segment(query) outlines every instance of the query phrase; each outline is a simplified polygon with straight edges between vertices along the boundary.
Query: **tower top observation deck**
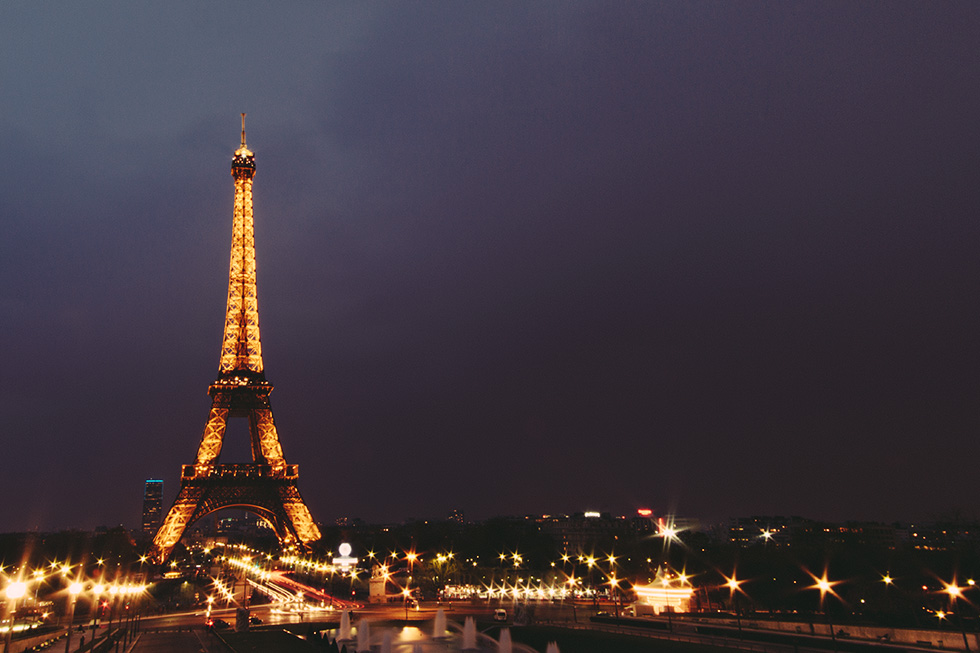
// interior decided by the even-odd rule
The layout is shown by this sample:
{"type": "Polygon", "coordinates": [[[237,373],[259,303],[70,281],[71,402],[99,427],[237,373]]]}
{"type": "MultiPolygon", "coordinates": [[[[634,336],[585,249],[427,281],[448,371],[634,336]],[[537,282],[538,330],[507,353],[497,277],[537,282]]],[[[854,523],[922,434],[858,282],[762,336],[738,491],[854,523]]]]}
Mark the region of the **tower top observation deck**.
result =
{"type": "Polygon", "coordinates": [[[241,143],[240,148],[235,151],[231,168],[231,174],[237,179],[241,177],[252,178],[255,173],[255,164],[254,153],[247,148],[244,121],[246,114],[241,113],[242,120],[241,143]]]}

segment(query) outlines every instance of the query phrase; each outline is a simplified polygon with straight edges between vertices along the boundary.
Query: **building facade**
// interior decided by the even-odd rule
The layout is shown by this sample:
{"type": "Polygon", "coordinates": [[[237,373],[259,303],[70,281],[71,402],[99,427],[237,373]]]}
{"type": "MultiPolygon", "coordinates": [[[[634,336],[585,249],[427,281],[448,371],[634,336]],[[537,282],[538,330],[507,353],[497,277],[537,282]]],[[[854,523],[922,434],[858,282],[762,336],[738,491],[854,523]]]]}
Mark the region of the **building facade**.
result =
{"type": "Polygon", "coordinates": [[[158,527],[160,523],[162,515],[163,499],[163,481],[155,479],[147,479],[145,483],[143,500],[142,529],[144,533],[152,536],[158,527]]]}

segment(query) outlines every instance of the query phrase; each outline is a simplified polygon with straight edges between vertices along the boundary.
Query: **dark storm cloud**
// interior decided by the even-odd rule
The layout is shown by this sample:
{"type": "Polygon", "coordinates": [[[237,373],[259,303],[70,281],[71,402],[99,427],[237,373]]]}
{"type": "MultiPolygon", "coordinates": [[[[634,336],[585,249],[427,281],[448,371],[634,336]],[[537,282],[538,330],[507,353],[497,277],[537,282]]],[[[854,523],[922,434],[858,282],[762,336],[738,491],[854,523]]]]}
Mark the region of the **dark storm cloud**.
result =
{"type": "Polygon", "coordinates": [[[3,365],[4,447],[17,464],[0,486],[10,501],[0,516],[12,528],[135,521],[142,478],[164,477],[172,497],[180,465],[192,459],[203,424],[218,352],[231,216],[230,154],[237,143],[237,113],[248,111],[249,145],[257,152],[256,223],[263,348],[286,458],[302,464],[301,487],[317,518],[356,514],[371,520],[440,515],[457,505],[471,515],[649,506],[709,517],[764,512],[889,519],[917,518],[961,502],[969,483],[955,468],[976,456],[977,208],[975,11],[968,5],[693,3],[433,5],[295,5],[288,9],[212,5],[168,11],[6,8],[1,22],[0,181],[3,365]]]}

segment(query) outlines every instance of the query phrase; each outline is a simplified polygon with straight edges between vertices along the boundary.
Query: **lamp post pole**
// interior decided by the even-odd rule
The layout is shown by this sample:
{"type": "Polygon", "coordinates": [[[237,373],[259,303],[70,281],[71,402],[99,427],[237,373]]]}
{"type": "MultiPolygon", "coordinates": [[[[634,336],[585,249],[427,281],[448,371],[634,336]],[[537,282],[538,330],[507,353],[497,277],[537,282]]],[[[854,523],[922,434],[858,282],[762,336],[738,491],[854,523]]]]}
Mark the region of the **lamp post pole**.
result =
{"type": "Polygon", "coordinates": [[[729,589],[730,593],[730,601],[732,610],[735,614],[737,621],[739,640],[743,637],[740,615],[740,609],[737,600],[737,594],[741,591],[739,586],[741,583],[736,578],[734,572],[731,578],[726,579],[726,585],[729,589]]]}
{"type": "Polygon", "coordinates": [[[966,653],[970,653],[970,648],[962,618],[962,614],[956,612],[955,605],[956,599],[961,597],[962,593],[962,589],[956,585],[954,580],[954,583],[947,586],[945,591],[949,595],[950,611],[955,612],[958,623],[960,627],[964,643],[966,653]]]}
{"type": "Polygon", "coordinates": [[[92,628],[92,637],[94,641],[99,624],[100,607],[101,601],[100,597],[103,590],[104,590],[104,586],[100,583],[95,585],[92,589],[94,597],[93,600],[94,612],[92,628]]]}
{"type": "Polygon", "coordinates": [[[16,616],[16,606],[17,600],[24,596],[26,592],[26,583],[19,581],[9,583],[6,588],[5,593],[8,605],[8,610],[10,617],[10,624],[6,634],[4,652],[9,653],[16,616]]]}
{"type": "Polygon", "coordinates": [[[70,648],[75,610],[77,598],[82,589],[82,584],[76,581],[69,586],[69,593],[71,597],[69,613],[67,633],[66,638],[65,653],[70,653],[70,648]]]}
{"type": "Polygon", "coordinates": [[[838,648],[833,624],[829,612],[824,610],[824,600],[827,593],[833,593],[832,587],[836,584],[827,580],[825,571],[823,577],[817,579],[816,587],[820,592],[819,610],[823,612],[828,624],[830,631],[834,653],[837,653],[838,648]]]}

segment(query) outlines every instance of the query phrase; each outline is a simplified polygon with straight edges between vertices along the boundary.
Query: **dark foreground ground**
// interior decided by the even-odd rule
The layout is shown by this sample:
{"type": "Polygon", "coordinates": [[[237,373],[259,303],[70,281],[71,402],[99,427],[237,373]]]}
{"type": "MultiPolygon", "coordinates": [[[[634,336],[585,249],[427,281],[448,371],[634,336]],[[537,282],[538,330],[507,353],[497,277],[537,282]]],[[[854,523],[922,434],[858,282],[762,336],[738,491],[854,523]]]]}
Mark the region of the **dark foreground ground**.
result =
{"type": "MultiPolygon", "coordinates": [[[[208,634],[204,629],[185,630],[181,632],[143,632],[131,653],[228,653],[322,653],[328,649],[305,640],[282,628],[257,629],[246,633],[222,632],[220,636],[208,634]]],[[[630,635],[584,630],[573,630],[556,627],[529,626],[511,629],[512,641],[527,645],[540,653],[544,653],[549,642],[556,642],[562,653],[718,653],[723,648],[630,635]]],[[[496,637],[499,633],[492,629],[487,634],[496,637]]]]}
{"type": "MultiPolygon", "coordinates": [[[[530,646],[540,653],[544,653],[549,642],[557,642],[561,653],[595,653],[599,652],[622,653],[718,653],[727,649],[720,646],[710,646],[632,635],[577,629],[541,626],[528,626],[510,629],[512,640],[530,646]]],[[[496,638],[497,633],[491,630],[487,633],[496,638]]]]}

